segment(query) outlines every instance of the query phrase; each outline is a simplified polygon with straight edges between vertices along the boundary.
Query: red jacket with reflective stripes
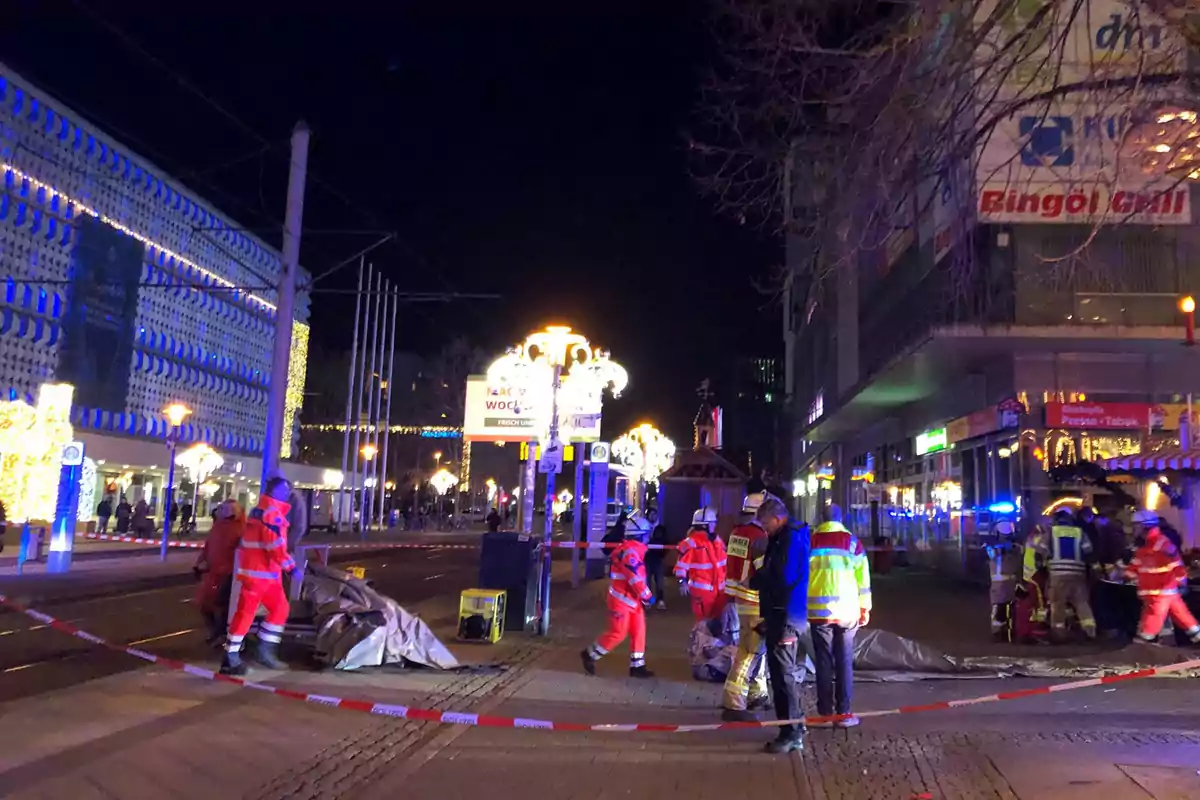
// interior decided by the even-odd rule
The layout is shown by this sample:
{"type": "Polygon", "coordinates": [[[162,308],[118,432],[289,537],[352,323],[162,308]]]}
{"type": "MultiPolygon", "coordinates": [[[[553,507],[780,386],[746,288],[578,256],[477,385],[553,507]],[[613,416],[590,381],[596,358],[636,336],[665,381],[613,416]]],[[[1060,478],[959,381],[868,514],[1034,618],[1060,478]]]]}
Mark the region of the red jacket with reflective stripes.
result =
{"type": "Polygon", "coordinates": [[[288,531],[289,523],[286,515],[290,509],[289,504],[264,495],[250,513],[237,552],[238,564],[237,577],[280,580],[282,572],[291,570],[296,566],[288,551],[288,531]]]}
{"type": "Polygon", "coordinates": [[[647,585],[644,563],[647,545],[634,540],[626,540],[614,550],[610,558],[610,577],[611,581],[608,594],[608,607],[612,610],[640,610],[644,604],[652,600],[654,596],[647,585]]]}
{"type": "Polygon", "coordinates": [[[1137,550],[1125,573],[1128,577],[1137,579],[1137,592],[1139,596],[1152,596],[1168,594],[1178,594],[1181,585],[1187,577],[1187,570],[1174,546],[1158,528],[1150,528],[1145,544],[1137,550]]]}
{"type": "Polygon", "coordinates": [[[710,537],[706,530],[701,529],[693,531],[678,547],[679,556],[674,572],[679,579],[685,581],[691,591],[703,594],[724,592],[727,561],[727,555],[724,543],[719,537],[710,537]]]}

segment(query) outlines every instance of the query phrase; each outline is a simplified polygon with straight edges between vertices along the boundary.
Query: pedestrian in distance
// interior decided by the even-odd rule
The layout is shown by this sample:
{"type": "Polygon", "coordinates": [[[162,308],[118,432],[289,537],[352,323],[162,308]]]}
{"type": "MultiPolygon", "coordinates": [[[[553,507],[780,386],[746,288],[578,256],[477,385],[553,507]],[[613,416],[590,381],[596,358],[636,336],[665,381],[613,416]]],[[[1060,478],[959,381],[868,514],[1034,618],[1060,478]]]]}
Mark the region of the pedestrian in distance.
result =
{"type": "Polygon", "coordinates": [[[836,720],[822,720],[817,726],[847,728],[859,725],[859,719],[852,714],[854,637],[857,629],[869,623],[872,606],[870,566],[865,549],[860,540],[843,526],[840,506],[832,504],[822,509],[822,522],[812,534],[809,573],[808,617],[812,634],[817,690],[818,716],[838,715],[836,720]]]}
{"type": "Polygon", "coordinates": [[[645,665],[646,629],[644,608],[653,603],[653,597],[646,580],[645,565],[646,545],[636,538],[644,534],[635,526],[630,528],[628,536],[610,555],[610,584],[606,601],[609,617],[607,628],[590,646],[579,653],[586,674],[594,675],[596,663],[624,640],[630,638],[629,676],[636,678],[652,678],[653,674],[645,665]]]}
{"type": "Polygon", "coordinates": [[[103,534],[107,533],[110,519],[113,513],[112,495],[106,495],[97,506],[96,515],[97,513],[97,524],[99,533],[103,534]]]}
{"type": "Polygon", "coordinates": [[[133,509],[126,497],[122,495],[115,509],[115,515],[116,519],[115,530],[117,534],[127,534],[130,532],[133,509]]]}
{"type": "Polygon", "coordinates": [[[485,521],[489,532],[499,532],[502,523],[502,520],[496,509],[492,508],[486,517],[485,521]]]}
{"type": "Polygon", "coordinates": [[[768,535],[762,566],[750,580],[750,588],[758,592],[762,617],[761,632],[765,639],[767,666],[776,715],[781,722],[777,739],[766,744],[766,751],[773,754],[784,754],[803,749],[806,730],[800,702],[800,690],[804,675],[801,644],[808,625],[808,601],[810,538],[808,527],[802,523],[791,523],[786,505],[777,496],[766,495],[754,516],[768,535]]]}
{"type": "Polygon", "coordinates": [[[279,473],[266,479],[258,505],[251,513],[235,555],[234,590],[236,597],[236,609],[230,622],[221,674],[245,676],[247,669],[240,656],[241,646],[261,604],[267,610],[266,618],[260,625],[255,660],[270,669],[280,669],[286,666],[278,659],[278,649],[290,608],[282,582],[282,573],[294,571],[296,565],[288,551],[288,522],[290,483],[279,473]]]}

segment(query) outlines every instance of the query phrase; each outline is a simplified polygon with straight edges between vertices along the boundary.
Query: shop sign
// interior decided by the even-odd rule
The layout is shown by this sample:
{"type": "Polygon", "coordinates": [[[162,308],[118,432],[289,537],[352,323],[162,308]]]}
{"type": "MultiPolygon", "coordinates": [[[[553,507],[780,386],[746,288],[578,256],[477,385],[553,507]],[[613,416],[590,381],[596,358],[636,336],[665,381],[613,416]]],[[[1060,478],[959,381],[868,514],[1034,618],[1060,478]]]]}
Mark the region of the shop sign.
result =
{"type": "Polygon", "coordinates": [[[918,435],[915,440],[915,451],[916,455],[921,456],[946,449],[949,443],[947,437],[947,428],[941,428],[928,431],[918,435]]]}
{"type": "Polygon", "coordinates": [[[1008,428],[1017,427],[1019,420],[1019,415],[1025,408],[1015,397],[1001,403],[959,418],[947,424],[946,429],[947,444],[951,444],[1008,428]]]}
{"type": "Polygon", "coordinates": [[[1137,429],[1148,428],[1151,420],[1151,405],[1147,403],[1062,403],[1052,402],[1045,405],[1046,426],[1050,428],[1093,429],[1137,429]]]}

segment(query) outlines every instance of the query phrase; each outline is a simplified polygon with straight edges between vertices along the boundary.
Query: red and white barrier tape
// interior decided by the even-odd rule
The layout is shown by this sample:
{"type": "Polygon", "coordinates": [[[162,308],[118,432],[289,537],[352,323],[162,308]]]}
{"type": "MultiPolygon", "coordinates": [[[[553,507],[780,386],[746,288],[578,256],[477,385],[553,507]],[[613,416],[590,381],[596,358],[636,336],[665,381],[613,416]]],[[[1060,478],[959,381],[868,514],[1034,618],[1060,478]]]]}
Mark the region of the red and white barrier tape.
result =
{"type": "MultiPolygon", "coordinates": [[[[322,546],[337,549],[363,550],[370,549],[457,549],[461,550],[479,549],[481,545],[476,544],[405,543],[401,542],[362,542],[358,543],[313,543],[313,546],[322,546]]],[[[119,535],[88,533],[79,533],[76,538],[113,542],[135,544],[161,545],[161,539],[157,539],[119,535]]],[[[551,547],[562,549],[614,549],[619,543],[558,541],[551,543],[551,547]]],[[[198,541],[169,540],[168,547],[201,549],[205,543],[198,541]]],[[[866,547],[866,552],[900,552],[907,549],[903,547],[893,548],[866,547]]],[[[649,550],[677,550],[679,545],[665,544],[667,545],[651,544],[645,546],[649,550]]]]}
{"type": "MultiPolygon", "coordinates": [[[[568,723],[549,720],[494,716],[396,705],[295,691],[218,673],[213,670],[111,642],[53,617],[29,608],[0,593],[0,604],[19,612],[39,622],[87,642],[174,670],[208,680],[224,682],[298,701],[383,716],[479,727],[524,728],[576,732],[634,732],[689,733],[725,730],[770,728],[797,724],[801,720],[794,720],[674,725],[642,723],[610,724],[592,724],[568,723]]],[[[1189,661],[1109,676],[971,698],[856,713],[861,719],[950,709],[1051,694],[1078,689],[1107,685],[1192,669],[1200,667],[1200,658],[1189,661]]],[[[805,717],[804,722],[810,725],[837,721],[849,715],[805,717]]]]}

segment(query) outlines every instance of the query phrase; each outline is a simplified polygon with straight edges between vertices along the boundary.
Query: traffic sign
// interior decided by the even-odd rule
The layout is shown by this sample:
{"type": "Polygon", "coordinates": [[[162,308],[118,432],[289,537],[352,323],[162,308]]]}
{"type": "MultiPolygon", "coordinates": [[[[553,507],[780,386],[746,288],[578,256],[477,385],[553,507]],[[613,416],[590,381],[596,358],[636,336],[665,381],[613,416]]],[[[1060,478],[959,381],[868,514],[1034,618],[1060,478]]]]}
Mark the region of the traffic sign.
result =
{"type": "Polygon", "coordinates": [[[559,442],[553,442],[545,448],[538,462],[538,472],[542,474],[547,474],[551,473],[558,474],[562,472],[563,462],[563,445],[559,442]]]}
{"type": "Polygon", "coordinates": [[[594,463],[608,463],[610,459],[610,445],[606,442],[595,442],[591,445],[590,460],[594,463]]]}

